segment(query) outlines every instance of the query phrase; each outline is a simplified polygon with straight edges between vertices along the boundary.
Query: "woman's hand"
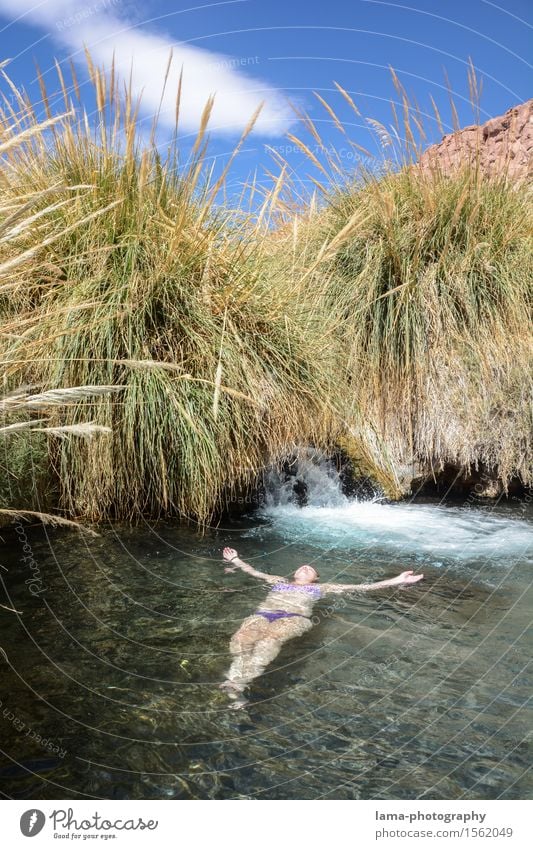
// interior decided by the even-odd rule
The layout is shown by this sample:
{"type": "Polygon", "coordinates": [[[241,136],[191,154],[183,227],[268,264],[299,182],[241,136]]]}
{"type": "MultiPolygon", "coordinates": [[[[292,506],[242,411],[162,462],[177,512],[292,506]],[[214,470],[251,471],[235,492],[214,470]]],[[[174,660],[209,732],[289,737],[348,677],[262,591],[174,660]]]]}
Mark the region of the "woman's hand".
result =
{"type": "Polygon", "coordinates": [[[415,575],[413,571],[406,571],[402,573],[393,580],[395,584],[400,585],[408,585],[416,583],[424,578],[424,574],[415,575]]]}
{"type": "Polygon", "coordinates": [[[234,549],[229,547],[225,547],[223,550],[223,556],[224,560],[229,561],[231,561],[238,556],[237,551],[234,549]]]}

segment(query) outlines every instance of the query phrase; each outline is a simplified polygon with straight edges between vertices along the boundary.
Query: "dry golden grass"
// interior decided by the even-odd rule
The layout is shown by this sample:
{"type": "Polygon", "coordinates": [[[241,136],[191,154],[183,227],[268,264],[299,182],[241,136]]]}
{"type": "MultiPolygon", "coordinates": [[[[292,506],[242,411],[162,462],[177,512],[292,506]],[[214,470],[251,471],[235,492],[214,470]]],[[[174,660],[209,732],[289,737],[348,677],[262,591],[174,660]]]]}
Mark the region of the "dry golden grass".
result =
{"type": "MultiPolygon", "coordinates": [[[[175,142],[163,161],[154,147],[142,148],[137,140],[137,107],[128,91],[123,99],[88,59],[99,108],[95,127],[90,126],[63,79],[64,109],[54,117],[42,87],[47,116],[43,123],[23,98],[0,114],[0,152],[5,166],[0,174],[0,352],[5,390],[2,411],[18,420],[6,420],[6,474],[17,477],[9,463],[24,463],[24,446],[37,444],[22,411],[32,409],[47,417],[38,448],[59,490],[58,506],[69,514],[94,519],[173,514],[208,522],[235,492],[254,483],[262,468],[289,455],[298,445],[341,446],[394,498],[402,494],[401,465],[417,462],[432,470],[449,461],[462,467],[482,463],[508,481],[514,474],[530,481],[530,326],[527,320],[531,264],[531,195],[500,180],[486,181],[474,170],[451,177],[419,174],[412,164],[423,128],[401,89],[405,167],[399,170],[382,163],[379,177],[367,173],[354,182],[334,153],[319,159],[303,139],[291,137],[313,166],[314,195],[306,199],[288,165],[277,158],[279,173],[254,216],[220,203],[230,163],[217,178],[211,177],[206,158],[212,100],[206,104],[199,132],[184,168],[175,142]]],[[[374,127],[389,157],[395,136],[380,125],[374,127]]],[[[320,99],[336,129],[347,139],[347,133],[333,109],[320,99]]],[[[316,144],[321,140],[313,123],[303,115],[303,125],[316,144]]],[[[338,86],[344,101],[358,111],[349,94],[338,86]]],[[[253,127],[254,115],[234,153],[253,127]]]]}
{"type": "MultiPolygon", "coordinates": [[[[138,149],[136,112],[129,92],[123,102],[116,92],[106,92],[102,74],[91,68],[98,95],[99,119],[94,134],[73,106],[65,88],[65,109],[60,121],[39,125],[31,108],[21,101],[17,118],[19,143],[8,135],[14,116],[3,116],[8,168],[0,185],[0,204],[8,216],[0,249],[0,358],[9,388],[26,382],[38,385],[48,416],[48,453],[59,483],[61,508],[94,519],[171,513],[208,521],[235,489],[251,482],[265,465],[289,453],[296,443],[330,444],[336,427],[331,398],[334,381],[329,347],[321,347],[325,322],[299,296],[299,281],[290,286],[272,274],[256,220],[218,205],[227,169],[212,182],[206,160],[208,123],[213,102],[208,103],[185,171],[180,165],[177,147],[163,163],[156,149],[138,149]],[[118,395],[75,399],[55,412],[50,400],[58,388],[91,385],[123,387],[118,395]],[[55,429],[87,422],[113,432],[90,440],[54,439],[55,429]]],[[[253,117],[236,149],[253,127],[253,117]]]]}
{"type": "Polygon", "coordinates": [[[448,177],[443,173],[422,173],[411,163],[417,158],[413,113],[400,86],[403,104],[405,149],[393,158],[404,166],[393,169],[390,162],[380,163],[377,173],[360,172],[357,183],[341,174],[334,152],[322,163],[321,202],[312,197],[299,211],[297,239],[293,238],[288,223],[279,228],[272,245],[286,273],[303,265],[305,282],[314,300],[321,297],[323,313],[334,318],[343,353],[337,367],[345,388],[342,415],[348,426],[348,442],[355,437],[353,453],[363,471],[374,465],[374,475],[391,495],[398,494],[402,467],[414,464],[435,472],[447,462],[465,470],[481,466],[500,477],[505,487],[513,476],[528,484],[532,481],[531,326],[531,281],[533,273],[532,193],[524,186],[512,186],[503,172],[488,180],[473,166],[448,177]]]}

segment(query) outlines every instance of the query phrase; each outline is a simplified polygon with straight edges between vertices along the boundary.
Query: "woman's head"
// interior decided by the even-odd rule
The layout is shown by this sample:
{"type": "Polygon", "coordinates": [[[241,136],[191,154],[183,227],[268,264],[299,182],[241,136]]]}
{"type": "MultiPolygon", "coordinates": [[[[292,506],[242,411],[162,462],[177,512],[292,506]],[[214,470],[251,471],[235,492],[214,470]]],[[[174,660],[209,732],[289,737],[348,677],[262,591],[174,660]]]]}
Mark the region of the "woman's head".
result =
{"type": "Polygon", "coordinates": [[[294,574],[294,579],[296,583],[300,583],[304,584],[311,583],[315,582],[319,580],[319,574],[316,569],[306,563],[297,569],[294,574]]]}

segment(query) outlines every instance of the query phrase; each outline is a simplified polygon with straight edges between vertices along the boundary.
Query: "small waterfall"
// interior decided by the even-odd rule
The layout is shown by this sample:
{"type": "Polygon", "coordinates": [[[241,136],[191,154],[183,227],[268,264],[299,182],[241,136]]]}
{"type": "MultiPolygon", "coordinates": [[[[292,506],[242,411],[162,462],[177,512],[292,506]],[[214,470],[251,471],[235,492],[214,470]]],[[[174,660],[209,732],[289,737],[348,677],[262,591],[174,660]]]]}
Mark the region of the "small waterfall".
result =
{"type": "Polygon", "coordinates": [[[332,459],[309,448],[302,448],[296,452],[293,459],[285,463],[282,468],[270,470],[265,477],[265,508],[291,505],[298,507],[343,507],[350,501],[343,493],[341,475],[332,459]]]}
{"type": "MultiPolygon", "coordinates": [[[[473,509],[470,504],[408,503],[389,504],[377,495],[362,493],[360,497],[348,497],[343,486],[343,475],[331,459],[311,449],[301,449],[281,469],[271,470],[264,480],[264,502],[260,512],[273,529],[290,544],[303,544],[329,551],[338,550],[362,553],[371,557],[379,550],[388,556],[410,556],[426,562],[427,558],[443,558],[449,562],[481,562],[484,569],[511,567],[519,559],[525,562],[531,555],[533,536],[525,514],[504,505],[495,506],[487,510],[473,509]]],[[[251,533],[261,534],[264,530],[260,527],[251,533]]]]}

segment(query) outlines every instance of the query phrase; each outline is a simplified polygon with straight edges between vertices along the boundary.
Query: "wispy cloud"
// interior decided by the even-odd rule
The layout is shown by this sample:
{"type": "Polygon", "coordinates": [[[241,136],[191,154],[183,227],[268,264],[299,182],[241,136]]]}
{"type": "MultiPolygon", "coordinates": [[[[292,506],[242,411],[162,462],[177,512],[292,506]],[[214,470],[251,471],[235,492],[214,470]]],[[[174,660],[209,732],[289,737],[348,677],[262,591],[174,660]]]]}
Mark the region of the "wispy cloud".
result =
{"type": "MultiPolygon", "coordinates": [[[[232,136],[242,130],[260,102],[266,102],[254,130],[266,136],[278,136],[287,129],[293,118],[282,92],[252,75],[261,68],[260,56],[233,57],[174,41],[169,37],[139,28],[124,16],[116,0],[40,0],[0,0],[0,13],[14,24],[30,23],[46,30],[54,42],[68,49],[76,64],[84,64],[83,45],[87,46],[95,63],[109,69],[114,55],[116,72],[126,81],[131,77],[134,94],[142,94],[142,113],[149,116],[158,109],[170,52],[173,51],[173,60],[161,111],[160,124],[170,126],[174,123],[175,99],[180,72],[183,67],[183,86],[180,114],[181,128],[193,133],[197,130],[204,105],[210,95],[215,95],[215,104],[211,121],[211,131],[232,136]]],[[[179,14],[174,20],[179,23],[179,14]]]]}

